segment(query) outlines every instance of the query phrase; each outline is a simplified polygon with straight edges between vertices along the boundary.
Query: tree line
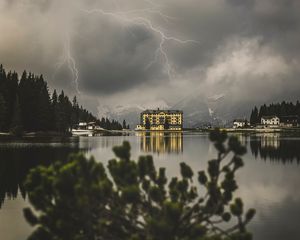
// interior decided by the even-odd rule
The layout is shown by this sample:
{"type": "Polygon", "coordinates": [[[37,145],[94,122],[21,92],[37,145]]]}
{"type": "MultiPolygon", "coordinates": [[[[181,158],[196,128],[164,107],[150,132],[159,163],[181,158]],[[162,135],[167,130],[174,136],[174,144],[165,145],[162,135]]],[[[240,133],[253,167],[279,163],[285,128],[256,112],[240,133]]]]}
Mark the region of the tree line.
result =
{"type": "Polygon", "coordinates": [[[274,104],[274,103],[271,104],[267,106],[266,104],[263,105],[259,107],[259,109],[255,106],[251,113],[250,118],[250,123],[253,124],[257,124],[261,122],[261,117],[264,116],[270,116],[275,115],[280,118],[286,116],[290,116],[294,115],[299,117],[300,115],[300,102],[298,101],[295,103],[282,101],[284,102],[274,104]]]}
{"type": "MultiPolygon", "coordinates": [[[[38,76],[24,71],[20,79],[16,72],[6,72],[2,65],[0,65],[0,131],[7,132],[24,132],[49,131],[66,132],[80,122],[96,122],[99,126],[109,130],[113,129],[118,130],[124,129],[123,128],[122,124],[115,120],[110,120],[106,118],[99,119],[91,113],[78,104],[76,95],[71,102],[69,98],[62,90],[59,95],[55,89],[50,97],[50,95],[47,82],[44,80],[43,75],[38,76]]],[[[128,127],[125,122],[124,124],[128,127]]]]}

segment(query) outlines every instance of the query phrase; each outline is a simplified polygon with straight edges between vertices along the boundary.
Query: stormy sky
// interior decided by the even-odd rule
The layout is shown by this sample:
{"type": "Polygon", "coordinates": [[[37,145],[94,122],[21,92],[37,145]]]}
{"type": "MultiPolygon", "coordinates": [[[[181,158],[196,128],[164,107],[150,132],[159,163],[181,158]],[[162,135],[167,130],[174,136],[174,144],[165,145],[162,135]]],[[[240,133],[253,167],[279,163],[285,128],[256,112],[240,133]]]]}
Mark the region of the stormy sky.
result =
{"type": "Polygon", "coordinates": [[[190,95],[196,95],[208,97],[222,94],[236,101],[254,103],[298,99],[300,88],[300,0],[62,0],[0,0],[0,60],[6,69],[14,69],[20,72],[25,69],[40,74],[44,74],[51,88],[62,88],[71,94],[75,94],[78,87],[82,98],[94,103],[113,105],[120,104],[125,105],[154,103],[164,101],[171,105],[190,95]]]}

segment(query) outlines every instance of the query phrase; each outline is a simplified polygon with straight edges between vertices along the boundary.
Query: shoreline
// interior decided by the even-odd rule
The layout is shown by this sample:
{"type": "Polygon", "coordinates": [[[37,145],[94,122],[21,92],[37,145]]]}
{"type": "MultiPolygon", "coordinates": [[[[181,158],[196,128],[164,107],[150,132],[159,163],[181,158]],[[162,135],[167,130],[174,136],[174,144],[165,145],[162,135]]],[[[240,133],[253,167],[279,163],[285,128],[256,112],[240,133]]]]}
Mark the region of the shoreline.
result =
{"type": "Polygon", "coordinates": [[[47,131],[43,132],[30,132],[24,133],[20,136],[17,136],[11,133],[4,132],[0,132],[0,140],[28,140],[32,139],[57,138],[62,140],[67,139],[74,136],[71,135],[73,134],[67,133],[63,133],[48,131],[50,132],[47,131]]]}
{"type": "Polygon", "coordinates": [[[300,128],[236,128],[238,129],[230,128],[221,128],[221,130],[223,130],[227,132],[237,132],[254,133],[284,133],[299,132],[300,134],[300,128]]]}
{"type": "MultiPolygon", "coordinates": [[[[220,130],[228,132],[243,132],[250,133],[248,132],[261,133],[268,133],[279,132],[277,133],[284,132],[300,132],[300,127],[296,127],[292,128],[219,128],[220,130]]],[[[150,132],[167,133],[177,133],[196,132],[210,132],[214,130],[215,128],[201,128],[197,129],[193,129],[173,130],[134,130],[134,132],[140,133],[138,132],[146,133],[150,132]]]]}
{"type": "MultiPolygon", "coordinates": [[[[46,131],[44,132],[29,132],[25,133],[21,136],[16,136],[10,133],[4,132],[0,132],[0,140],[25,140],[36,139],[53,138],[62,139],[60,140],[68,139],[72,137],[74,138],[79,137],[70,133],[62,133],[56,132],[46,131]]],[[[220,128],[220,130],[230,133],[300,133],[300,127],[296,127],[294,128],[235,128],[220,128]]],[[[193,129],[173,130],[172,131],[168,130],[129,130],[125,131],[123,130],[113,130],[105,131],[108,135],[112,136],[121,134],[140,133],[184,133],[208,133],[214,130],[213,128],[211,129],[193,129]]],[[[98,134],[94,136],[102,136],[98,134]]]]}

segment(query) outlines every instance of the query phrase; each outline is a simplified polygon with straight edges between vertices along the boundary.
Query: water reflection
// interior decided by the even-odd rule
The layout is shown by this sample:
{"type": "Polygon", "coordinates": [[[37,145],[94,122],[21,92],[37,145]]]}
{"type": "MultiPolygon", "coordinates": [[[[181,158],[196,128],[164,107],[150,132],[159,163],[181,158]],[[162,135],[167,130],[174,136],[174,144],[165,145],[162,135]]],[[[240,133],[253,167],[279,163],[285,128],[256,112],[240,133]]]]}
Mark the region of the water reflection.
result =
{"type": "Polygon", "coordinates": [[[242,145],[247,146],[249,141],[249,135],[247,134],[241,133],[237,133],[235,134],[231,134],[231,136],[235,136],[242,145]]]}
{"type": "MultiPolygon", "coordinates": [[[[150,154],[157,153],[154,159],[157,167],[166,167],[168,176],[174,176],[179,173],[179,163],[183,161],[190,165],[195,170],[207,168],[207,160],[215,157],[216,152],[207,134],[153,133],[140,133],[136,136],[121,136],[81,137],[78,142],[65,144],[57,142],[51,143],[39,141],[34,143],[0,143],[0,207],[4,197],[6,200],[0,211],[0,239],[12,240],[17,239],[24,239],[32,230],[25,221],[21,211],[27,202],[22,199],[26,196],[26,189],[24,189],[24,181],[29,169],[41,164],[50,165],[54,160],[66,158],[69,153],[84,150],[87,155],[94,155],[96,159],[106,165],[108,160],[115,157],[111,149],[114,145],[119,145],[125,140],[130,142],[131,146],[132,159],[136,159],[145,152],[150,154]]],[[[257,208],[257,215],[249,227],[254,234],[256,240],[264,240],[268,239],[277,240],[289,240],[300,239],[300,223],[297,219],[300,213],[300,193],[297,189],[300,178],[299,169],[296,165],[300,160],[300,138],[296,136],[286,136],[278,134],[265,134],[255,135],[236,134],[239,140],[248,147],[248,153],[244,156],[245,166],[237,176],[239,187],[237,195],[245,200],[245,206],[257,208]],[[270,160],[280,163],[274,164],[270,160]],[[255,155],[257,161],[253,160],[255,155]]]]}
{"type": "Polygon", "coordinates": [[[24,199],[26,196],[26,190],[24,187],[24,182],[29,171],[33,168],[39,165],[47,165],[51,164],[55,160],[65,159],[70,153],[79,151],[78,144],[69,144],[67,145],[59,143],[16,143],[12,144],[0,144],[0,209],[5,199],[13,199],[17,198],[19,193],[24,199]]]}
{"type": "Polygon", "coordinates": [[[284,137],[279,134],[274,134],[268,133],[270,134],[264,134],[256,136],[250,136],[250,148],[252,153],[256,158],[260,158],[264,160],[276,161],[280,161],[284,163],[296,161],[298,165],[300,161],[300,138],[292,138],[284,137]]]}
{"type": "Polygon", "coordinates": [[[166,153],[174,153],[178,154],[183,152],[183,134],[179,132],[140,132],[136,135],[140,137],[140,146],[141,150],[147,153],[159,153],[157,154],[166,153]]]}

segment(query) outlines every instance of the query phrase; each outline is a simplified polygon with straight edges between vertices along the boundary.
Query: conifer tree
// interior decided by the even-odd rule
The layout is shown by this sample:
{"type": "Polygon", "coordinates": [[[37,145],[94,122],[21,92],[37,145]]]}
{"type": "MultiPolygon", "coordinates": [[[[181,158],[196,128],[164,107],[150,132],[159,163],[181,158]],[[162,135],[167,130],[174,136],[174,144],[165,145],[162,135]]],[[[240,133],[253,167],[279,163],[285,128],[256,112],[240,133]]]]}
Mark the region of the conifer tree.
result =
{"type": "Polygon", "coordinates": [[[17,91],[18,85],[18,77],[17,73],[13,72],[8,72],[8,73],[5,79],[4,85],[4,94],[3,96],[5,100],[6,104],[6,112],[5,129],[8,130],[10,126],[10,124],[12,120],[14,108],[14,102],[16,98],[17,91]]]}
{"type": "Polygon", "coordinates": [[[10,128],[10,130],[14,135],[18,136],[22,135],[23,129],[21,117],[21,113],[19,99],[17,94],[16,96],[16,100],[13,102],[15,102],[14,107],[13,116],[10,128]]]}
{"type": "Polygon", "coordinates": [[[20,80],[20,82],[18,90],[19,99],[21,110],[21,116],[24,128],[24,130],[29,131],[35,131],[36,126],[37,114],[38,98],[36,92],[36,88],[33,74],[29,73],[28,75],[26,71],[24,71],[20,80]]]}
{"type": "Polygon", "coordinates": [[[74,96],[72,103],[72,112],[71,121],[72,127],[78,124],[79,122],[79,107],[76,96],[74,96]]]}
{"type": "Polygon", "coordinates": [[[39,100],[38,104],[37,121],[37,125],[36,130],[46,131],[50,129],[51,129],[51,117],[52,119],[51,112],[51,100],[49,95],[47,83],[43,81],[43,76],[39,76],[41,77],[38,80],[39,84],[38,85],[38,100],[39,100]]]}
{"type": "Polygon", "coordinates": [[[52,116],[51,120],[52,118],[51,130],[53,130],[57,131],[58,127],[57,125],[58,119],[58,108],[57,110],[58,104],[58,96],[55,88],[52,94],[51,101],[51,110],[52,116]]]}
{"type": "Polygon", "coordinates": [[[123,120],[123,124],[122,127],[123,129],[127,129],[127,127],[126,120],[123,120]]]}
{"type": "Polygon", "coordinates": [[[59,96],[58,95],[57,113],[57,130],[60,132],[66,132],[68,128],[68,116],[67,105],[66,98],[64,94],[64,92],[63,90],[59,96]]]}
{"type": "Polygon", "coordinates": [[[256,124],[260,122],[258,114],[258,110],[256,106],[254,106],[256,107],[252,110],[250,118],[250,124],[254,125],[255,124],[256,124]]]}
{"type": "Polygon", "coordinates": [[[0,96],[0,131],[3,131],[5,126],[6,114],[6,104],[4,99],[1,93],[0,96]]]}

